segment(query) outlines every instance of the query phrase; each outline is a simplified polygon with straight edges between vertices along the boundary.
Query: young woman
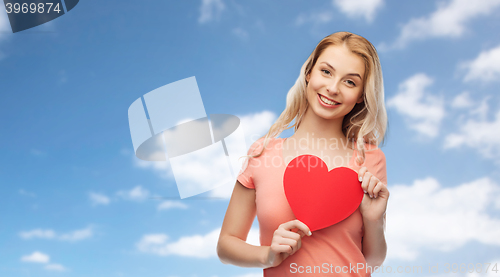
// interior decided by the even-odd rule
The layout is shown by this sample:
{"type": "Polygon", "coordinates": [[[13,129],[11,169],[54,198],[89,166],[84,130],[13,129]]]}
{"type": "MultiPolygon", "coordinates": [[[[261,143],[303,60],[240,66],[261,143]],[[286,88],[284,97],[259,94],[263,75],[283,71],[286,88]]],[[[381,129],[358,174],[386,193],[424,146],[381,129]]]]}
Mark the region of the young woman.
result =
{"type": "Polygon", "coordinates": [[[298,79],[287,95],[286,108],[265,136],[253,143],[248,152],[248,158],[238,176],[223,223],[217,247],[218,256],[222,262],[244,267],[264,267],[264,276],[320,276],[336,274],[347,276],[370,276],[371,270],[381,265],[385,258],[387,248],[384,235],[385,225],[385,214],[389,193],[387,186],[385,156],[378,146],[383,142],[387,124],[381,66],[376,50],[371,43],[361,36],[346,32],[338,32],[325,37],[317,46],[302,67],[298,79]],[[343,221],[311,233],[308,226],[296,219],[286,199],[283,187],[283,176],[286,166],[293,158],[305,154],[313,154],[323,159],[329,170],[343,165],[357,171],[361,187],[366,192],[358,209],[343,221]],[[247,244],[246,239],[256,214],[259,222],[261,247],[247,244]],[[276,138],[282,131],[294,127],[296,132],[288,139],[276,138]],[[294,118],[296,124],[287,128],[294,118]]]}

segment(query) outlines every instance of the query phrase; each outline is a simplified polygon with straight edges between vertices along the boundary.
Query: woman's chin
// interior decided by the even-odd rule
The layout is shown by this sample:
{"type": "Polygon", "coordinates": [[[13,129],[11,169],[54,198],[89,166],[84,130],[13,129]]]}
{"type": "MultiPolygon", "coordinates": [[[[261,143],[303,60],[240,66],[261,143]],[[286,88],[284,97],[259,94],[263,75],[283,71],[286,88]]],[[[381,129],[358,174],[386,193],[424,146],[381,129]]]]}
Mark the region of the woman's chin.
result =
{"type": "MultiPolygon", "coordinates": [[[[339,118],[339,117],[339,115],[335,113],[335,114],[323,112],[318,112],[320,113],[315,113],[316,116],[322,119],[327,120],[333,120],[339,118]]],[[[344,116],[340,116],[342,119],[343,117],[344,116]]]]}

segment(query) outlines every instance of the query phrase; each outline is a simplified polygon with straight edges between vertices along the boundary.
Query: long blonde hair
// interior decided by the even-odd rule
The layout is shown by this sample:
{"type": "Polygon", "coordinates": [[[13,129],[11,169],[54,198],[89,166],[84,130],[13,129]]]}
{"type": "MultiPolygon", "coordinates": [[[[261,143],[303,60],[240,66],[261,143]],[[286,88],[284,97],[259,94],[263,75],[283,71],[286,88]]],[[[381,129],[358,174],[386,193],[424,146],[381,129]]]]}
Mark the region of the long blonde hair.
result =
{"type": "Polygon", "coordinates": [[[288,92],[286,99],[286,107],[279,117],[267,133],[267,134],[258,139],[265,137],[264,142],[264,146],[258,155],[247,155],[243,157],[257,157],[262,154],[268,143],[271,136],[275,138],[283,131],[295,127],[296,132],[309,105],[306,98],[306,76],[310,73],[319,57],[327,47],[334,45],[345,45],[353,53],[359,55],[363,60],[365,64],[365,73],[363,77],[363,95],[364,101],[356,104],[352,110],[344,116],[342,127],[342,131],[348,140],[355,140],[357,149],[361,156],[357,155],[356,163],[363,164],[365,160],[365,143],[373,144],[377,147],[385,142],[385,135],[387,127],[387,116],[384,101],[384,93],[382,73],[381,67],[378,55],[374,46],[366,39],[358,35],[348,32],[337,32],[326,37],[321,40],[302,66],[298,77],[295,83],[288,92]],[[294,125],[287,127],[295,118],[297,118],[294,125]]]}

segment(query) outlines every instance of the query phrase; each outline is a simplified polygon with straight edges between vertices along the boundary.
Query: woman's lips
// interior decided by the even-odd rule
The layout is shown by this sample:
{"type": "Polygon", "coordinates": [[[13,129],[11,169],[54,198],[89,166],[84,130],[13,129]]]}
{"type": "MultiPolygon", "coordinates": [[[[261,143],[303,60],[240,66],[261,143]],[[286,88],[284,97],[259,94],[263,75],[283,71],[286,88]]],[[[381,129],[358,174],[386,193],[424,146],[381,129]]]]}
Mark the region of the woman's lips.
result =
{"type": "Polygon", "coordinates": [[[320,97],[320,94],[316,94],[319,96],[317,96],[318,100],[322,106],[329,108],[335,108],[341,105],[340,104],[340,103],[335,105],[331,105],[326,103],[321,100],[321,98],[322,94],[320,97]]]}

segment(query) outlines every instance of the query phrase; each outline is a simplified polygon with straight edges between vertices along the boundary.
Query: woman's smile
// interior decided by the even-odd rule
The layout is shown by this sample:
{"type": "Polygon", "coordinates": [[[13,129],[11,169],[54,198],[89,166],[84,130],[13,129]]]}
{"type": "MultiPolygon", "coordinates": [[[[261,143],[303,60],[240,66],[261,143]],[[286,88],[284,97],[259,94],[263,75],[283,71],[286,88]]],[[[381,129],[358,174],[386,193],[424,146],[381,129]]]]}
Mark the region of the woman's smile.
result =
{"type": "Polygon", "coordinates": [[[329,108],[335,108],[339,106],[340,106],[341,103],[337,103],[329,100],[320,94],[318,92],[318,100],[322,106],[329,108]]]}
{"type": "Polygon", "coordinates": [[[353,110],[355,105],[363,101],[363,80],[365,72],[365,62],[359,55],[354,53],[344,45],[334,45],[326,48],[317,59],[317,63],[312,67],[310,72],[306,74],[306,97],[311,105],[311,111],[305,113],[309,116],[311,113],[324,119],[333,120],[337,120],[340,127],[342,125],[343,117],[353,110]]]}

